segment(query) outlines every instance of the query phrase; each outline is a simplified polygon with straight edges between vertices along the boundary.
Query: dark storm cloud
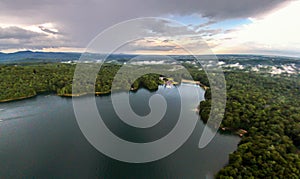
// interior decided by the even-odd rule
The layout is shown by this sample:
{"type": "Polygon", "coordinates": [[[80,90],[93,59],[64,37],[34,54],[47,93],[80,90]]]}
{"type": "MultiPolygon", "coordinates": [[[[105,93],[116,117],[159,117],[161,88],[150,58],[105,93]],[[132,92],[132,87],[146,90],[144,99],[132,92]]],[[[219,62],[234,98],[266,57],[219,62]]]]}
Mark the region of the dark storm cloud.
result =
{"type": "MultiPolygon", "coordinates": [[[[183,15],[198,14],[204,17],[208,17],[211,22],[227,19],[236,18],[242,18],[260,15],[271,10],[283,2],[280,0],[253,0],[249,1],[233,0],[225,0],[221,1],[211,0],[148,0],[88,0],[61,0],[57,1],[53,0],[2,0],[0,3],[0,18],[8,20],[13,19],[15,23],[30,24],[41,24],[47,22],[54,23],[67,34],[70,35],[71,39],[82,46],[84,46],[94,37],[100,32],[106,28],[119,22],[133,18],[149,16],[165,16],[170,14],[183,15]]],[[[51,33],[48,28],[43,31],[51,33]]],[[[171,30],[165,27],[160,30],[171,30]]],[[[161,31],[157,33],[165,33],[161,31]]]]}
{"type": "Polygon", "coordinates": [[[0,26],[0,39],[29,39],[34,37],[45,36],[44,34],[38,33],[31,31],[20,28],[19,27],[11,26],[12,27],[1,28],[0,26]]]}
{"type": "Polygon", "coordinates": [[[57,34],[58,34],[58,33],[52,30],[46,28],[42,26],[39,26],[39,28],[43,31],[47,33],[54,34],[54,35],[57,34]]]}
{"type": "Polygon", "coordinates": [[[143,28],[146,29],[151,29],[149,33],[150,34],[154,34],[160,36],[168,36],[187,35],[194,35],[195,33],[195,31],[191,29],[186,26],[179,25],[176,23],[171,22],[163,19],[157,19],[156,21],[148,22],[144,24],[143,23],[143,28]]]}
{"type": "MultiPolygon", "coordinates": [[[[184,0],[186,1],[178,0],[153,0],[149,1],[139,0],[111,0],[107,1],[101,0],[75,0],[71,1],[67,0],[38,0],[40,1],[32,0],[2,0],[1,5],[1,10],[8,10],[11,12],[20,12],[17,14],[22,14],[22,11],[39,11],[38,16],[44,16],[42,12],[46,12],[45,16],[58,15],[64,15],[70,18],[69,13],[73,14],[75,11],[77,15],[73,17],[76,19],[76,16],[89,16],[99,14],[102,12],[109,13],[104,17],[109,18],[112,16],[122,16],[125,18],[129,16],[141,17],[146,15],[159,16],[165,14],[183,14],[183,15],[196,13],[208,17],[216,19],[237,18],[256,16],[259,14],[264,13],[282,3],[285,3],[281,0],[253,0],[249,1],[237,0],[184,0]]],[[[95,18],[101,18],[101,16],[96,16],[95,18]]],[[[64,19],[64,16],[60,17],[64,19]]]]}

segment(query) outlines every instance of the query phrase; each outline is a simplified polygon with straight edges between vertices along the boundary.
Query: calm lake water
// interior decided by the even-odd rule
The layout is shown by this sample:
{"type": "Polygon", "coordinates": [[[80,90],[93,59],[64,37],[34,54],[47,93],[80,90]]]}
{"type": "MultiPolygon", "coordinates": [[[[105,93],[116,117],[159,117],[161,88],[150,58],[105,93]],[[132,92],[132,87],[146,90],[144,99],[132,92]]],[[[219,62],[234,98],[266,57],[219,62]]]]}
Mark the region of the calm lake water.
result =
{"type": "MultiPolygon", "coordinates": [[[[235,150],[240,139],[236,136],[230,135],[217,134],[211,143],[204,149],[197,148],[204,125],[200,119],[199,120],[194,131],[187,142],[175,152],[167,157],[157,161],[141,164],[135,164],[118,161],[105,156],[95,149],[84,137],[79,128],[75,118],[71,98],[64,98],[53,95],[40,95],[34,98],[18,101],[0,104],[0,178],[96,178],[190,178],[210,178],[228,162],[228,155],[235,150]]],[[[167,102],[168,106],[167,112],[161,121],[156,125],[150,128],[142,129],[131,127],[120,121],[113,108],[111,102],[111,95],[96,97],[97,106],[105,123],[113,133],[122,138],[130,141],[139,142],[144,142],[157,140],[171,131],[177,121],[180,107],[180,99],[177,88],[168,89],[161,86],[157,92],[150,92],[142,88],[136,92],[130,92],[130,102],[131,106],[136,113],[140,115],[147,115],[150,111],[148,104],[149,97],[154,94],[160,94],[164,96],[167,102]]],[[[204,91],[201,88],[190,85],[182,85],[177,87],[187,91],[192,88],[197,88],[203,100],[204,91]]],[[[198,115],[195,111],[189,115],[198,115]]],[[[121,95],[117,93],[112,95],[121,95]]],[[[88,96],[80,99],[88,98],[88,96]]]]}

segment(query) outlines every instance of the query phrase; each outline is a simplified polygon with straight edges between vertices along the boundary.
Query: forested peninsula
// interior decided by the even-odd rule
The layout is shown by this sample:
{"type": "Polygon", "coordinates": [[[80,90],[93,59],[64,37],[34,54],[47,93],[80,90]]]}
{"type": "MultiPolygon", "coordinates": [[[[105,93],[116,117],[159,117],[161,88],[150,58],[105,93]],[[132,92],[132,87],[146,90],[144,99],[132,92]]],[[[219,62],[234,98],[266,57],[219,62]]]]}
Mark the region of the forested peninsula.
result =
{"type": "MultiPolygon", "coordinates": [[[[40,64],[42,63],[35,64],[27,63],[29,64],[7,65],[0,65],[0,102],[4,102],[22,99],[24,99],[35,96],[42,93],[53,93],[62,96],[79,96],[87,94],[88,89],[81,89],[80,91],[72,92],[72,85],[76,64],[52,63],[40,64]]],[[[114,88],[124,89],[128,89],[128,87],[132,90],[136,90],[141,87],[151,90],[156,90],[160,84],[165,82],[159,78],[160,74],[147,74],[140,77],[134,81],[127,80],[124,78],[120,78],[115,81],[114,77],[122,66],[119,64],[115,64],[103,63],[96,79],[93,94],[99,95],[104,94],[109,94],[111,91],[113,80],[118,86],[114,88]]],[[[189,69],[193,72],[192,76],[197,80],[201,80],[205,84],[209,84],[204,72],[190,67],[189,69]]],[[[172,71],[172,70],[164,72],[164,73],[171,77],[176,81],[180,82],[183,73],[179,70],[172,71]]],[[[138,67],[139,70],[147,70],[148,66],[138,66],[134,66],[135,70],[138,67]]],[[[123,71],[122,76],[128,76],[134,71],[123,71]]],[[[160,66],[162,65],[156,67],[159,72],[160,69],[163,73],[165,66],[160,66]]],[[[91,71],[87,70],[80,75],[85,76],[91,71]]],[[[81,84],[82,87],[90,86],[90,84],[81,84]]],[[[93,63],[88,68],[93,68],[93,63]]],[[[190,65],[186,64],[187,68],[190,65]]]]}

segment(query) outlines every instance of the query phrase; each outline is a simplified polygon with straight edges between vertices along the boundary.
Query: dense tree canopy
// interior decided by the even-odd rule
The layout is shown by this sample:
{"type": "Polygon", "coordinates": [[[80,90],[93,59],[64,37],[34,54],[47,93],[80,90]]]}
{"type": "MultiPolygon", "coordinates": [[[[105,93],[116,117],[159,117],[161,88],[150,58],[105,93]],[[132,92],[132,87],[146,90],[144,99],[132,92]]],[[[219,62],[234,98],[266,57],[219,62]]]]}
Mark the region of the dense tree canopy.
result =
{"type": "MultiPolygon", "coordinates": [[[[76,78],[74,84],[74,73],[76,64],[50,63],[42,64],[38,64],[4,65],[0,66],[0,101],[7,101],[35,96],[36,94],[46,92],[52,92],[62,96],[81,95],[89,93],[102,94],[111,93],[112,84],[114,81],[114,90],[135,90],[141,87],[151,90],[156,90],[160,84],[165,83],[159,79],[160,75],[171,77],[178,82],[187,75],[181,69],[177,70],[172,70],[173,66],[168,66],[158,65],[153,68],[159,73],[152,73],[149,69],[154,67],[152,66],[130,66],[125,70],[120,73],[119,71],[122,66],[119,64],[102,64],[97,76],[95,83],[93,82],[82,80],[89,75],[90,71],[95,70],[92,68],[98,68],[98,66],[94,64],[86,64],[85,68],[76,78]],[[76,85],[76,91],[72,91],[72,85],[76,85]],[[140,76],[141,74],[148,71],[150,72],[140,76]],[[119,77],[115,78],[118,73],[119,77]],[[93,87],[96,90],[92,90],[93,87]]],[[[188,68],[195,72],[193,72],[195,78],[203,79],[204,73],[195,68],[188,68]]]]}
{"type": "MultiPolygon", "coordinates": [[[[229,164],[218,173],[217,178],[299,178],[300,174],[300,160],[299,156],[300,140],[300,79],[298,75],[286,76],[274,76],[263,74],[232,71],[225,73],[227,85],[227,103],[225,111],[225,116],[220,127],[233,130],[244,129],[248,131],[242,138],[237,150],[230,157],[229,164]]],[[[206,100],[200,104],[200,115],[205,122],[208,118],[210,110],[210,103],[211,101],[209,91],[206,95],[206,100]]]]}

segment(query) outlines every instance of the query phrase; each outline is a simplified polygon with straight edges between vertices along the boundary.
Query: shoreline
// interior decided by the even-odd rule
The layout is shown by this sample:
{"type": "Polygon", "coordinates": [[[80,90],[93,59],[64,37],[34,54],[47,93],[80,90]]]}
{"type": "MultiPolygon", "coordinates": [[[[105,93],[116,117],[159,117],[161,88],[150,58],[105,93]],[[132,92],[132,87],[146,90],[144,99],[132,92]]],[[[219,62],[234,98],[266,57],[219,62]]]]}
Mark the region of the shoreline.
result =
{"type": "Polygon", "coordinates": [[[182,79],[181,82],[182,83],[189,83],[198,85],[206,91],[208,88],[209,90],[209,87],[203,84],[199,81],[190,80],[186,79],[182,79]]]}
{"type": "MultiPolygon", "coordinates": [[[[86,93],[79,93],[75,94],[71,93],[72,94],[60,94],[54,93],[56,95],[62,97],[80,97],[88,95],[97,95],[95,96],[107,95],[111,93],[110,89],[109,91],[102,92],[86,93]]],[[[16,101],[21,100],[23,100],[35,97],[38,95],[45,93],[51,93],[53,92],[48,91],[50,92],[42,91],[44,92],[39,92],[33,95],[19,97],[15,98],[11,98],[5,99],[0,100],[0,104],[3,103],[16,101]]],[[[133,92],[138,90],[139,89],[143,87],[139,87],[137,88],[132,88],[128,91],[133,91],[133,92]]],[[[202,87],[199,83],[200,88],[201,86],[203,90],[206,91],[209,87],[203,85],[202,87]]],[[[148,90],[153,91],[153,90],[148,89],[148,90]]],[[[180,84],[181,86],[181,83],[180,84]]]]}
{"type": "Polygon", "coordinates": [[[227,133],[227,132],[231,134],[236,135],[240,137],[242,137],[249,132],[244,129],[235,129],[227,127],[220,127],[219,129],[221,133],[224,132],[222,133],[227,133]]]}
{"type": "Polygon", "coordinates": [[[37,96],[38,95],[40,94],[33,94],[35,95],[25,96],[14,98],[12,98],[0,100],[0,103],[11,102],[21,100],[32,98],[37,96]]]}
{"type": "Polygon", "coordinates": [[[57,96],[64,97],[80,97],[88,95],[98,95],[96,96],[102,95],[106,95],[111,93],[111,91],[106,91],[108,92],[101,92],[87,93],[79,93],[75,94],[71,93],[70,95],[70,93],[66,94],[62,94],[60,95],[61,94],[56,94],[57,96]]]}

